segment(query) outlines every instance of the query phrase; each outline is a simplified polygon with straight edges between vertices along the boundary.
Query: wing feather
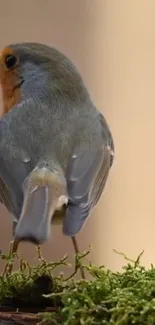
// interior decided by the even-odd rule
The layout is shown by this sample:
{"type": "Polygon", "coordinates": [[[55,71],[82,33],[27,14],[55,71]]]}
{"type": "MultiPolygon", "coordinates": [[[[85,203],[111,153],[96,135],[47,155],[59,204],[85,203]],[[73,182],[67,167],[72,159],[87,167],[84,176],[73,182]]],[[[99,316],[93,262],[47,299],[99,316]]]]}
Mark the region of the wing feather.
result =
{"type": "Polygon", "coordinates": [[[20,216],[21,211],[23,202],[23,193],[22,184],[30,169],[30,165],[26,163],[21,161],[22,160],[14,159],[12,161],[12,169],[9,168],[10,164],[6,161],[2,159],[1,158],[0,169],[0,201],[14,217],[14,218],[18,220],[20,216]]]}
{"type": "Polygon", "coordinates": [[[12,198],[9,191],[6,186],[2,179],[0,177],[0,202],[5,205],[8,211],[12,213],[13,209],[13,203],[12,198]]]}
{"type": "Polygon", "coordinates": [[[114,147],[110,132],[105,132],[106,126],[104,120],[101,120],[102,123],[100,124],[101,128],[102,139],[101,144],[98,148],[89,148],[89,150],[80,150],[72,157],[71,164],[69,169],[68,182],[68,191],[70,200],[66,212],[63,222],[63,230],[64,234],[69,236],[73,236],[80,231],[86,220],[98,202],[104,189],[106,183],[110,168],[112,164],[114,152],[114,147]]]}

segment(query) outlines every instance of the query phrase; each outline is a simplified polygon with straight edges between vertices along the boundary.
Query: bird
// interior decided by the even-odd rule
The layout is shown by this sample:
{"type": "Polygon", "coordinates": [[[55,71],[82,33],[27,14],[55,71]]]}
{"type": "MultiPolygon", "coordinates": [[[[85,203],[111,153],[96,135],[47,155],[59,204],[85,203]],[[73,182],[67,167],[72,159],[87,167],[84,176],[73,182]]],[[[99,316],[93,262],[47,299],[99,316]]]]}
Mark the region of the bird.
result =
{"type": "MultiPolygon", "coordinates": [[[[86,222],[102,196],[115,155],[114,140],[109,125],[104,116],[97,108],[90,94],[78,69],[66,55],[55,48],[44,44],[33,42],[22,42],[9,44],[0,52],[0,82],[2,93],[3,108],[0,123],[0,200],[5,206],[11,215],[13,220],[14,251],[17,251],[20,241],[27,241],[40,246],[50,238],[53,223],[61,224],[63,234],[71,238],[74,246],[75,252],[79,253],[76,236],[83,228],[86,222]]],[[[83,269],[80,276],[85,277],[83,269]]]]}

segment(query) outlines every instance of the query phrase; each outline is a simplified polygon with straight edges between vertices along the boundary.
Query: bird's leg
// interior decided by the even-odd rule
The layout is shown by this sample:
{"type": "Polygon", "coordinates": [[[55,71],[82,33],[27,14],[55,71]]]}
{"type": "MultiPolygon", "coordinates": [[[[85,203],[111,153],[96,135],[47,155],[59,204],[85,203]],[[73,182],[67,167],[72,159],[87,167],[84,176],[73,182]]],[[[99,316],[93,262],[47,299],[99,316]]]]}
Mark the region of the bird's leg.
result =
{"type": "MultiPolygon", "coordinates": [[[[9,255],[9,257],[12,257],[14,253],[16,253],[17,252],[20,241],[18,240],[12,240],[10,244],[9,255]]],[[[8,275],[11,274],[13,266],[13,263],[7,263],[4,269],[3,274],[4,276],[4,274],[8,275]]]]}
{"type": "Polygon", "coordinates": [[[15,233],[18,222],[16,219],[14,220],[13,221],[12,233],[13,237],[15,237],[15,233]]]}
{"type": "Polygon", "coordinates": [[[20,241],[15,239],[11,242],[10,249],[10,253],[9,251],[10,256],[14,254],[15,253],[17,253],[18,248],[20,241]]]}
{"type": "MultiPolygon", "coordinates": [[[[80,268],[81,275],[82,279],[85,279],[85,275],[83,267],[80,265],[78,265],[77,261],[77,257],[75,263],[75,273],[76,273],[78,268],[80,268]]],[[[74,248],[76,255],[76,257],[79,253],[79,250],[76,238],[77,237],[73,236],[71,237],[74,248]]]]}
{"type": "MultiPolygon", "coordinates": [[[[15,253],[17,252],[20,241],[16,239],[13,239],[10,244],[9,256],[11,256],[15,253]]],[[[16,227],[18,222],[15,220],[13,222],[13,229],[12,227],[13,234],[13,238],[15,238],[15,233],[16,227]]]]}
{"type": "MultiPolygon", "coordinates": [[[[14,255],[13,254],[17,252],[19,244],[20,241],[15,239],[14,238],[11,242],[10,244],[9,255],[10,257],[14,255]]],[[[15,232],[17,224],[18,223],[17,220],[13,220],[13,226],[12,230],[13,234],[13,238],[15,237],[15,232]]],[[[7,273],[11,274],[10,273],[12,272],[13,264],[11,263],[8,268],[6,265],[7,271],[7,273]]]]}
{"type": "Polygon", "coordinates": [[[45,263],[46,262],[42,255],[41,251],[41,247],[42,246],[38,245],[37,246],[38,259],[39,259],[43,262],[45,263]]]}

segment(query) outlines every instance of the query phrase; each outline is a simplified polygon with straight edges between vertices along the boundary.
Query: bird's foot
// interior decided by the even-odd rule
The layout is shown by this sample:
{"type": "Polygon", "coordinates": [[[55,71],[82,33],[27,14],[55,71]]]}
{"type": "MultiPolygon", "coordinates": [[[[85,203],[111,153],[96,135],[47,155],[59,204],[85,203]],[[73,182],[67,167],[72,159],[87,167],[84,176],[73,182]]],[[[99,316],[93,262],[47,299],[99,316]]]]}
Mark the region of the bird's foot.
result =
{"type": "Polygon", "coordinates": [[[79,257],[78,254],[75,258],[75,272],[76,274],[79,269],[80,271],[82,280],[83,279],[85,279],[85,274],[83,266],[82,267],[81,263],[79,259],[79,257]]]}
{"type": "Polygon", "coordinates": [[[86,279],[85,275],[84,268],[81,264],[79,257],[79,254],[76,254],[75,261],[75,269],[73,273],[68,277],[65,279],[67,281],[71,279],[72,278],[77,274],[78,270],[80,270],[81,276],[82,279],[86,279]]]}

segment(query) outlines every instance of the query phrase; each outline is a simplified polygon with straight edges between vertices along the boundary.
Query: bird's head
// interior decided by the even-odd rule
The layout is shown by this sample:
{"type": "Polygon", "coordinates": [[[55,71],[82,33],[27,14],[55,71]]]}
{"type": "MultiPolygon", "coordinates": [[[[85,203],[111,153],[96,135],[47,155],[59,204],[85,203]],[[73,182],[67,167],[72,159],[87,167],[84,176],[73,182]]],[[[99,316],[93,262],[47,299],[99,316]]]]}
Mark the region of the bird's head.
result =
{"type": "Polygon", "coordinates": [[[9,112],[13,106],[23,100],[27,100],[31,97],[41,97],[44,101],[44,98],[53,97],[53,99],[55,94],[64,100],[64,98],[73,99],[74,101],[79,100],[79,92],[82,96],[84,89],[82,80],[76,69],[65,55],[54,48],[38,43],[19,43],[17,44],[12,44],[3,49],[0,55],[0,83],[2,88],[3,104],[3,115],[9,112]]]}

